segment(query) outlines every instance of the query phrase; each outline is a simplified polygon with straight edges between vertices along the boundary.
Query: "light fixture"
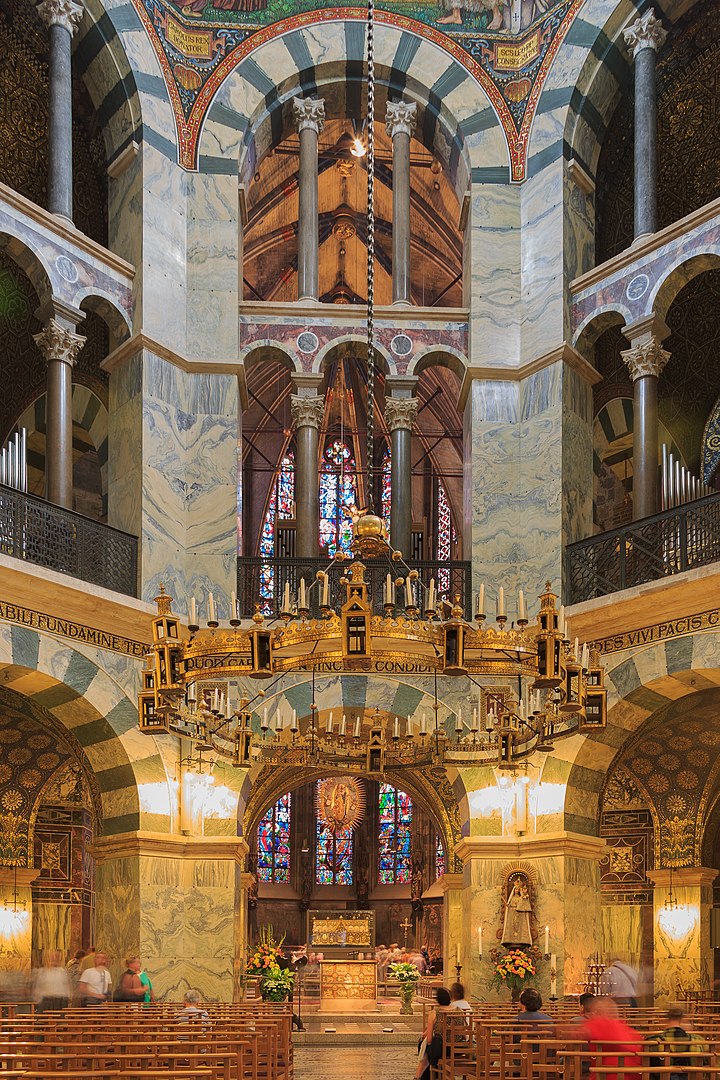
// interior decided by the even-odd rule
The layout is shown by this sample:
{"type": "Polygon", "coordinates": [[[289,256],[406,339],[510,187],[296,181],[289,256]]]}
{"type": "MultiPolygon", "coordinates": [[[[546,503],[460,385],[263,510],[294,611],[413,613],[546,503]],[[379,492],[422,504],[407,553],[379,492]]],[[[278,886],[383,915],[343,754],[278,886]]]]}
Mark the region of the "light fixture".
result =
{"type": "Polygon", "coordinates": [[[367,153],[367,149],[361,138],[357,137],[353,139],[350,151],[353,156],[357,158],[364,157],[367,153]]]}
{"type": "MultiPolygon", "coordinates": [[[[347,511],[353,522],[352,557],[341,550],[311,581],[299,578],[296,596],[287,581],[278,613],[270,617],[259,600],[252,620],[239,620],[235,595],[231,598],[229,627],[220,626],[214,597],[208,596],[207,629],[200,629],[195,598],[190,601],[189,641],[180,636],[180,623],[162,586],[152,624],[153,644],[139,699],[139,726],[143,732],[173,732],[194,738],[198,753],[211,748],[240,768],[254,764],[314,767],[383,775],[386,769],[451,764],[458,766],[485,764],[512,771],[535,751],[550,752],[557,738],[606,725],[606,697],[603,670],[596,655],[568,639],[563,611],[548,581],[534,627],[529,622],[523,591],[518,592],[516,620],[509,623],[504,588],[498,588],[493,620],[488,614],[483,585],[477,594],[473,627],[467,620],[459,596],[430,579],[427,585],[388,540],[383,520],[374,514],[376,349],[374,319],[375,214],[374,202],[375,118],[374,0],[367,0],[367,116],[365,126],[367,161],[367,342],[366,509],[347,511]],[[318,679],[336,687],[342,673],[373,673],[390,678],[431,676],[432,719],[424,712],[401,719],[368,706],[348,724],[338,699],[331,714],[321,717],[315,692],[318,679]],[[269,717],[266,703],[272,690],[282,691],[284,677],[300,672],[312,673],[312,694],[306,715],[276,711],[269,717]],[[439,701],[438,677],[467,680],[461,690],[469,704],[464,715],[439,701]],[[231,706],[230,683],[267,679],[267,687],[231,706]]],[[[356,131],[352,154],[366,148],[356,131]]]]}
{"type": "Polygon", "coordinates": [[[17,865],[16,861],[13,865],[13,899],[10,905],[6,898],[0,908],[0,935],[6,938],[13,938],[28,928],[30,919],[30,914],[23,901],[18,907],[17,878],[17,865]]]}

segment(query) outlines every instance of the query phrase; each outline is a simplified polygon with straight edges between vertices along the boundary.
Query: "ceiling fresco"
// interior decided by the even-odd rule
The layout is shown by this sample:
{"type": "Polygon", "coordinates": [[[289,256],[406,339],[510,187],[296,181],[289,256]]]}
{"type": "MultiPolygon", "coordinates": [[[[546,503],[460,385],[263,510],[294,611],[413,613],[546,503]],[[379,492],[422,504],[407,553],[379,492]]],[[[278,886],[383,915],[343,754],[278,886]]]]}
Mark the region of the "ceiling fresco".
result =
{"type": "MultiPolygon", "coordinates": [[[[382,0],[376,12],[376,21],[428,39],[466,69],[484,89],[500,121],[506,137],[513,182],[524,180],[530,127],[548,69],[583,0],[465,0],[465,6],[453,7],[453,0],[424,3],[417,0],[382,0]]],[[[337,20],[365,20],[363,5],[338,8],[320,0],[132,0],[151,39],[162,68],[175,113],[179,163],[189,170],[197,168],[199,136],[214,94],[231,71],[261,45],[304,26],[337,20]]]]}

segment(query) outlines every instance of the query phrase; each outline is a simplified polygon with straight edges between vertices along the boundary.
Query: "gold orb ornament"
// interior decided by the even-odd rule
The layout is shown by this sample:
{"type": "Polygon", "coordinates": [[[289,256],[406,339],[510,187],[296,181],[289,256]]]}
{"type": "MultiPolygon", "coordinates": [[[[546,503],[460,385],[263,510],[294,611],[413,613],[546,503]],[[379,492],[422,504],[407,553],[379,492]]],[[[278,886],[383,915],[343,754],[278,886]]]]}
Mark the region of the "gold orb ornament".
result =
{"type": "Polygon", "coordinates": [[[352,547],[355,554],[361,557],[380,557],[388,551],[388,545],[386,528],[383,520],[374,514],[366,513],[353,518],[353,528],[354,538],[352,547]]]}

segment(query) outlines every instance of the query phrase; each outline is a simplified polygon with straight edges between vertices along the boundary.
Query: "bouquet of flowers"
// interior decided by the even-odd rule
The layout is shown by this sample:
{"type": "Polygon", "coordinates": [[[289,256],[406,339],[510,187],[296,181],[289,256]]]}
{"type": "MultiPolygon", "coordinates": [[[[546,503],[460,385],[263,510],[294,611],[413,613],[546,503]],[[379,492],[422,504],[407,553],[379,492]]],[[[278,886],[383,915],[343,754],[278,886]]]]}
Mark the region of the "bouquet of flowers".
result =
{"type": "Polygon", "coordinates": [[[410,983],[414,985],[420,978],[420,973],[418,969],[414,964],[407,962],[394,962],[388,965],[388,973],[399,981],[401,984],[406,983],[410,983]]]}
{"type": "Polygon", "coordinates": [[[536,968],[533,959],[529,953],[521,949],[513,949],[503,954],[498,954],[500,950],[493,950],[495,955],[490,954],[494,964],[494,971],[490,983],[497,988],[508,987],[513,993],[517,993],[527,986],[531,985],[536,974],[536,968]]]}
{"type": "Polygon", "coordinates": [[[261,928],[255,950],[249,958],[246,967],[247,974],[264,976],[272,968],[278,968],[277,960],[283,955],[282,946],[285,935],[276,943],[272,924],[261,928]]]}

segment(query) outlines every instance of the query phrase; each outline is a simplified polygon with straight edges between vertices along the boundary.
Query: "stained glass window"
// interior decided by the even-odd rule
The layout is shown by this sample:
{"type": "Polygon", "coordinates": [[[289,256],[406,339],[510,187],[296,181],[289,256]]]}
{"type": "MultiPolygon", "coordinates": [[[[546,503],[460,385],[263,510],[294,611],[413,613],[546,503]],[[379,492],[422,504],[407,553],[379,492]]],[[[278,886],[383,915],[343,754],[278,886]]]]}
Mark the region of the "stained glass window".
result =
{"type": "Polygon", "coordinates": [[[389,534],[390,529],[391,507],[391,457],[389,448],[386,448],[382,459],[381,482],[381,514],[389,534]]]}
{"type": "MultiPolygon", "coordinates": [[[[271,489],[260,539],[260,557],[266,560],[273,560],[275,553],[276,521],[291,519],[294,515],[294,455],[290,451],[282,460],[271,489]]],[[[261,567],[260,576],[260,597],[265,600],[272,600],[275,574],[275,568],[268,562],[264,562],[261,567]]]]}
{"type": "Polygon", "coordinates": [[[381,784],[379,792],[379,847],[378,880],[379,884],[394,884],[409,883],[411,878],[411,840],[412,800],[407,794],[387,784],[381,784]]]}
{"type": "Polygon", "coordinates": [[[441,877],[446,871],[445,853],[442,838],[438,835],[436,838],[435,861],[435,873],[436,879],[441,877]]]}
{"type": "Polygon", "coordinates": [[[288,792],[266,811],[258,826],[257,843],[257,875],[259,880],[278,883],[288,883],[290,878],[290,834],[291,794],[288,792]]]}
{"type": "Polygon", "coordinates": [[[347,444],[339,440],[335,440],[327,446],[323,458],[320,477],[320,525],[319,536],[320,548],[329,556],[334,556],[339,549],[349,553],[352,540],[352,522],[343,508],[357,505],[357,484],[355,460],[347,444]]]}
{"type": "MultiPolygon", "coordinates": [[[[446,491],[442,483],[438,483],[437,508],[437,561],[451,561],[453,545],[458,541],[452,518],[450,506],[446,491]]],[[[450,589],[450,569],[439,569],[438,574],[438,590],[440,594],[447,594],[450,589]]]]}
{"type": "Polygon", "coordinates": [[[353,831],[352,826],[335,832],[318,817],[316,821],[316,870],[315,879],[317,885],[353,885],[353,831]]]}

